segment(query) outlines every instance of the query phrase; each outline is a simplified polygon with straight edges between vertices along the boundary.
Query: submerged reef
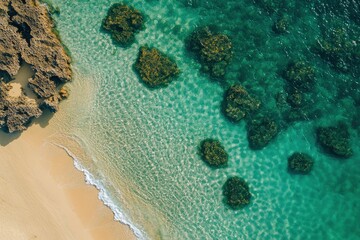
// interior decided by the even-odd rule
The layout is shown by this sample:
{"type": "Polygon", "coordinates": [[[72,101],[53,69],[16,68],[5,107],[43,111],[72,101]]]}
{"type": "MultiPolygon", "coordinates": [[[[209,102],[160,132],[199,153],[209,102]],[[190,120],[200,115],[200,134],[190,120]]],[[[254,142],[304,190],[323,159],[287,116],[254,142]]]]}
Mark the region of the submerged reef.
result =
{"type": "Polygon", "coordinates": [[[315,73],[314,68],[302,61],[290,61],[287,66],[282,75],[286,82],[285,89],[286,94],[284,95],[287,108],[283,109],[283,116],[285,121],[289,123],[296,121],[300,121],[309,120],[317,118],[321,116],[321,112],[316,109],[316,104],[314,104],[313,92],[314,92],[316,86],[315,83],[315,73]]]}
{"type": "Polygon", "coordinates": [[[230,39],[226,34],[216,33],[207,26],[201,28],[195,29],[186,40],[186,46],[189,51],[195,54],[198,58],[202,66],[202,70],[207,73],[213,78],[218,79],[224,78],[226,72],[226,68],[229,64],[233,56],[232,43],[230,39]]]}
{"type": "Polygon", "coordinates": [[[223,186],[223,194],[225,198],[225,201],[230,207],[235,209],[244,207],[245,206],[250,203],[251,195],[248,184],[247,184],[245,180],[237,176],[235,176],[227,179],[227,180],[223,186]]]}
{"type": "Polygon", "coordinates": [[[282,18],[278,18],[274,23],[272,27],[273,32],[277,34],[283,34],[288,32],[289,25],[289,21],[288,18],[284,17],[280,17],[282,18]]]}
{"type": "Polygon", "coordinates": [[[353,155],[353,151],[351,145],[350,138],[350,134],[347,125],[343,123],[339,123],[334,126],[320,127],[317,128],[316,131],[317,140],[321,147],[332,155],[343,158],[348,158],[353,155]]]}
{"type": "Polygon", "coordinates": [[[54,112],[58,110],[59,103],[62,98],[59,93],[59,89],[65,83],[70,81],[72,76],[72,71],[70,65],[70,58],[65,51],[57,35],[53,32],[54,25],[46,7],[37,0],[25,0],[21,1],[9,0],[2,0],[0,3],[0,34],[1,38],[0,43],[0,81],[6,81],[11,83],[12,78],[17,74],[22,64],[25,63],[31,66],[34,74],[28,81],[28,86],[39,98],[31,102],[22,92],[17,99],[9,99],[6,92],[8,85],[2,85],[1,90],[2,102],[3,109],[1,113],[7,120],[1,124],[2,128],[10,132],[24,130],[32,117],[38,117],[42,114],[37,110],[39,106],[49,109],[54,112]],[[6,106],[12,106],[8,110],[6,106]],[[20,106],[15,106],[17,102],[20,106]]]}
{"type": "Polygon", "coordinates": [[[289,88],[298,90],[299,91],[307,91],[311,90],[314,85],[315,79],[315,72],[314,70],[311,66],[306,63],[302,61],[297,61],[293,62],[290,62],[285,70],[283,74],[283,78],[288,82],[289,88]]]}
{"type": "Polygon", "coordinates": [[[206,139],[201,142],[200,147],[200,154],[203,160],[204,161],[209,165],[213,167],[217,167],[226,165],[228,161],[228,155],[224,148],[218,140],[214,139],[206,139]]]}
{"type": "Polygon", "coordinates": [[[131,45],[135,40],[135,33],[143,29],[144,25],[144,20],[142,14],[137,10],[129,6],[117,3],[112,5],[108,11],[106,18],[103,20],[102,27],[111,34],[113,40],[117,43],[124,47],[131,45]]]}
{"type": "Polygon", "coordinates": [[[313,158],[309,155],[305,153],[295,152],[288,158],[288,170],[293,173],[300,174],[305,174],[309,173],[312,169],[314,162],[313,158]]]}
{"type": "Polygon", "coordinates": [[[238,122],[245,117],[250,113],[255,111],[259,109],[261,102],[249,95],[245,88],[239,85],[233,85],[225,92],[224,99],[222,104],[223,112],[228,119],[234,122],[238,122]]]}
{"type": "Polygon", "coordinates": [[[360,60],[360,41],[357,36],[352,37],[344,28],[338,27],[336,28],[332,28],[327,31],[323,35],[315,44],[314,51],[320,55],[320,57],[329,62],[333,68],[341,72],[348,72],[353,71],[359,68],[360,60]]]}
{"type": "Polygon", "coordinates": [[[138,73],[141,79],[146,85],[150,87],[154,87],[165,86],[169,84],[173,78],[179,75],[180,71],[176,63],[159,50],[155,48],[150,48],[147,46],[142,46],[139,50],[138,58],[135,64],[135,69],[138,73]]]}
{"type": "Polygon", "coordinates": [[[247,122],[247,137],[249,142],[249,146],[251,149],[258,150],[264,148],[278,133],[278,128],[279,128],[277,124],[272,118],[266,116],[264,117],[258,117],[247,122]]]}

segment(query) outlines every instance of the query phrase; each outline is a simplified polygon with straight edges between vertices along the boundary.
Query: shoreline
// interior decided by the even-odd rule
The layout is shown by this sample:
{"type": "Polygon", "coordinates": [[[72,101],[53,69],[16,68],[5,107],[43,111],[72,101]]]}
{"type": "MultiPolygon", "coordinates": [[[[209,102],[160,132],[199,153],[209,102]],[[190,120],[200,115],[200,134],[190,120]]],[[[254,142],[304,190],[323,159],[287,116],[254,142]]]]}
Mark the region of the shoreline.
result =
{"type": "Polygon", "coordinates": [[[0,239],[85,239],[135,239],[134,233],[130,229],[130,227],[114,220],[114,213],[98,197],[99,191],[94,186],[87,184],[84,180],[84,174],[75,168],[74,161],[66,151],[48,141],[53,136],[58,133],[55,122],[57,118],[51,118],[49,123],[37,121],[21,134],[8,134],[1,132],[0,136],[1,140],[0,145],[1,163],[2,167],[0,171],[0,199],[2,203],[0,208],[1,220],[0,239]]]}

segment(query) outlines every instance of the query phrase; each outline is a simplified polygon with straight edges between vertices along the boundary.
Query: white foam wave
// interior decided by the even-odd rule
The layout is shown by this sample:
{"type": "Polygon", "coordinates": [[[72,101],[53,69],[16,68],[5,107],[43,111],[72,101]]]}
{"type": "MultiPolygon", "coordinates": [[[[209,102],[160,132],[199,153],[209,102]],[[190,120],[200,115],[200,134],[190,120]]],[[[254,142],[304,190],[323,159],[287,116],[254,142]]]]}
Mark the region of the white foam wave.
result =
{"type": "Polygon", "coordinates": [[[144,233],[132,223],[126,215],[121,211],[120,207],[115,204],[106,190],[103,183],[95,178],[89,171],[82,166],[78,158],[66,147],[59,144],[53,143],[55,145],[65,150],[68,155],[73,159],[75,168],[80,171],[85,175],[85,179],[86,183],[92,185],[97,188],[98,192],[98,197],[105,205],[111,209],[114,214],[114,219],[124,224],[129,226],[132,231],[135,235],[138,240],[144,240],[148,239],[144,233]]]}

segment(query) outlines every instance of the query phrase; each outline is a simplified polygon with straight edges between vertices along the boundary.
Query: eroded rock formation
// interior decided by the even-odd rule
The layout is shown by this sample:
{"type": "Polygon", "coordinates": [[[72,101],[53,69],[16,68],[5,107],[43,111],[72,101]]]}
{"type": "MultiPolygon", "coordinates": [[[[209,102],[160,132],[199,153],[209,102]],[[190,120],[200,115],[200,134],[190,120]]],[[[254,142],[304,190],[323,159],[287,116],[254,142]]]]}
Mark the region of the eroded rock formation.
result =
{"type": "MultiPolygon", "coordinates": [[[[65,83],[71,80],[72,74],[70,63],[70,58],[65,51],[58,37],[53,30],[54,26],[47,9],[45,5],[40,4],[38,0],[0,0],[0,81],[10,81],[18,72],[22,63],[28,63],[34,71],[34,75],[28,80],[28,86],[35,92],[39,99],[36,102],[23,99],[27,98],[22,94],[17,100],[13,99],[11,101],[3,100],[7,93],[1,92],[3,106],[6,102],[13,104],[21,103],[23,107],[28,107],[33,109],[33,104],[37,104],[37,108],[42,107],[47,107],[52,111],[57,111],[60,100],[59,89],[65,83]]],[[[14,119],[19,121],[14,129],[8,125],[9,121],[5,121],[6,128],[10,131],[25,130],[25,125],[28,121],[23,121],[19,119],[14,119]]],[[[39,112],[33,113],[30,117],[36,117],[40,116],[39,112]]],[[[2,85],[1,91],[5,90],[5,85],[2,85]]],[[[5,116],[6,120],[11,116],[5,116]]]]}
{"type": "Polygon", "coordinates": [[[15,96],[11,94],[12,86],[3,82],[0,82],[0,127],[10,132],[25,130],[27,125],[33,117],[39,117],[42,113],[38,105],[35,100],[28,97],[21,93],[20,96],[15,96]]]}

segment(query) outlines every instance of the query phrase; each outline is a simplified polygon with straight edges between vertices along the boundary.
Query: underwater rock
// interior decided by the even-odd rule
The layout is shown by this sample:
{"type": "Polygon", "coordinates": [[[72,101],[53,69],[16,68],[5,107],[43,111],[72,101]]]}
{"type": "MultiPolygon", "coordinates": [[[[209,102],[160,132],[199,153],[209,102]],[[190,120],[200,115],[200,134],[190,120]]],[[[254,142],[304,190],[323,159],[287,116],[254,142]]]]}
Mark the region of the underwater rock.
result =
{"type": "MultiPolygon", "coordinates": [[[[28,82],[30,88],[37,94],[41,101],[56,96],[58,92],[57,88],[67,82],[71,80],[72,72],[70,65],[70,58],[65,51],[58,37],[53,30],[54,25],[46,7],[37,0],[25,0],[21,1],[9,0],[2,0],[0,3],[0,34],[1,38],[0,45],[0,72],[5,72],[8,76],[12,77],[16,75],[20,68],[20,64],[24,62],[30,65],[35,74],[28,82]]],[[[58,102],[54,103],[53,109],[58,109],[58,102]]]]}
{"type": "Polygon", "coordinates": [[[238,122],[242,119],[248,114],[259,109],[260,105],[260,101],[254,98],[249,95],[245,88],[239,85],[232,85],[226,92],[224,96],[223,105],[222,103],[224,115],[234,122],[238,122]]]}
{"type": "Polygon", "coordinates": [[[351,37],[344,28],[332,28],[320,39],[315,43],[314,51],[319,54],[321,58],[330,63],[333,68],[341,72],[347,72],[354,71],[359,69],[360,59],[360,41],[357,36],[351,37]]]}
{"type": "Polygon", "coordinates": [[[312,169],[314,162],[313,158],[309,155],[305,153],[295,152],[288,158],[288,168],[290,172],[300,174],[305,174],[309,173],[312,169]]]}
{"type": "Polygon", "coordinates": [[[286,99],[287,103],[293,108],[301,108],[306,106],[307,104],[305,98],[305,94],[300,91],[296,90],[292,90],[294,91],[289,91],[286,99]]]}
{"type": "Polygon", "coordinates": [[[235,208],[235,209],[243,207],[248,204],[250,203],[251,195],[250,190],[249,192],[249,187],[245,180],[237,176],[235,176],[227,179],[227,180],[223,186],[223,196],[224,194],[226,204],[228,204],[231,208],[235,208]]]}
{"type": "Polygon", "coordinates": [[[265,147],[278,133],[278,126],[276,122],[272,119],[269,117],[261,117],[248,121],[247,124],[247,137],[249,142],[249,146],[250,148],[255,150],[259,150],[265,147]]]}
{"type": "Polygon", "coordinates": [[[290,88],[293,89],[300,91],[308,91],[312,89],[314,85],[315,77],[315,73],[313,68],[304,62],[300,61],[296,61],[298,62],[290,62],[287,66],[286,70],[284,72],[283,77],[287,82],[288,83],[290,88]]]}
{"type": "Polygon", "coordinates": [[[102,27],[111,34],[113,40],[118,43],[123,47],[131,45],[135,40],[135,33],[139,32],[144,26],[144,20],[142,14],[137,10],[129,6],[117,3],[111,6],[108,11],[106,18],[103,20],[102,27]]]}
{"type": "Polygon", "coordinates": [[[22,90],[20,96],[13,96],[10,92],[12,85],[0,82],[0,128],[11,133],[17,131],[25,130],[30,122],[32,118],[38,118],[42,113],[35,100],[28,97],[24,95],[22,90]]]}
{"type": "Polygon", "coordinates": [[[135,68],[143,82],[150,87],[165,86],[169,84],[174,77],[178,76],[179,72],[180,72],[177,66],[177,64],[164,54],[155,48],[150,48],[146,46],[142,46],[139,50],[139,54],[137,60],[135,64],[135,68]]]}
{"type": "Polygon", "coordinates": [[[200,153],[202,158],[205,162],[211,166],[216,167],[222,166],[228,163],[228,155],[224,148],[218,140],[212,139],[206,139],[201,142],[200,147],[200,153]]]}
{"type": "Polygon", "coordinates": [[[287,18],[283,17],[278,19],[274,22],[274,23],[272,27],[273,32],[277,34],[281,34],[289,32],[288,31],[289,23],[287,18]]]}
{"type": "Polygon", "coordinates": [[[193,31],[187,39],[186,42],[186,46],[189,51],[195,54],[198,58],[202,66],[202,70],[207,73],[213,78],[217,79],[221,79],[225,76],[226,68],[230,62],[233,56],[232,43],[230,39],[227,35],[213,32],[209,27],[202,27],[204,28],[199,28],[193,31]]]}
{"type": "Polygon", "coordinates": [[[322,148],[331,154],[338,157],[347,158],[351,157],[353,155],[353,151],[351,147],[350,136],[347,125],[343,123],[340,123],[335,126],[321,127],[316,128],[316,134],[318,143],[320,144],[322,148]]]}

